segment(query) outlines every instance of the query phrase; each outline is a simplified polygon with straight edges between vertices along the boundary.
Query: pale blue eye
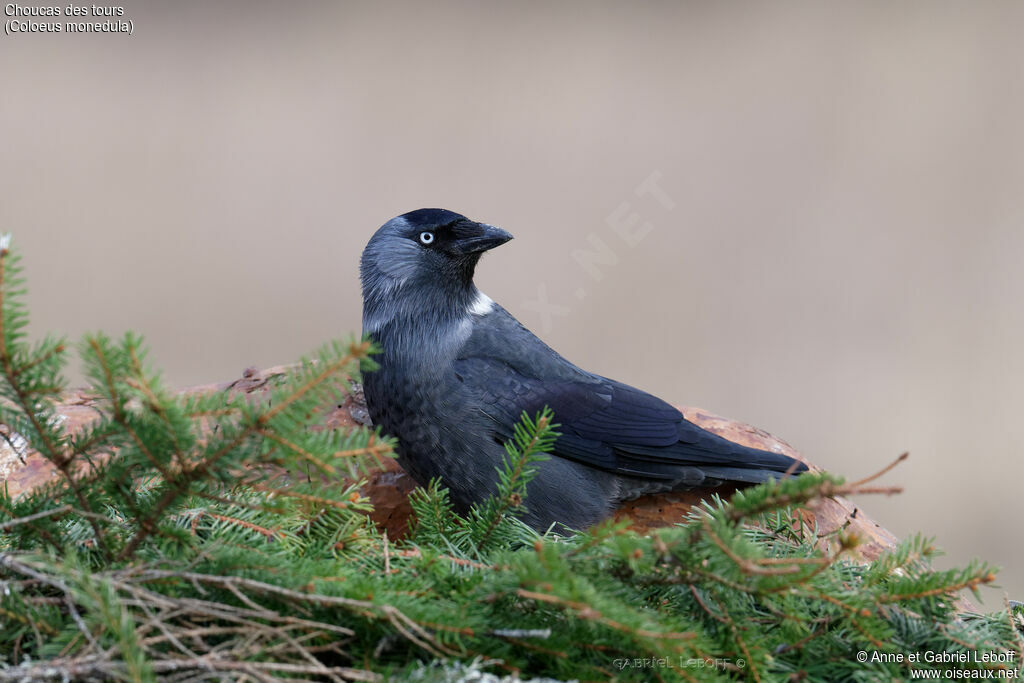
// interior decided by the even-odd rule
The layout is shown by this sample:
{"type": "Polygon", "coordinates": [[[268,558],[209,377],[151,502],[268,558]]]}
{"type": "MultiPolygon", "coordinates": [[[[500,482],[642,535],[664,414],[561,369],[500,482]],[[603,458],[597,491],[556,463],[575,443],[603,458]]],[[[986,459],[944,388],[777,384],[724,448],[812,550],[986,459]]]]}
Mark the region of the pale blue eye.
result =
{"type": "Polygon", "coordinates": [[[431,244],[434,240],[434,233],[427,231],[423,231],[425,232],[420,233],[419,239],[422,244],[427,245],[431,244]]]}

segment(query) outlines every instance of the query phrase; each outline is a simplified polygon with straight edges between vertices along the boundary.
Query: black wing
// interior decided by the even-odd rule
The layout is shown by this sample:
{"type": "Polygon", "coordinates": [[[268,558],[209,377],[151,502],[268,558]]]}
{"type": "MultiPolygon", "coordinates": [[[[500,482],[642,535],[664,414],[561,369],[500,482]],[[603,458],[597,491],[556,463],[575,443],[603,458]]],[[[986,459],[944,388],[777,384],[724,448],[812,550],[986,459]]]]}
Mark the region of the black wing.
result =
{"type": "MultiPolygon", "coordinates": [[[[654,396],[624,384],[584,372],[549,348],[500,308],[480,321],[453,367],[457,377],[480,408],[495,424],[496,434],[507,440],[523,411],[532,416],[547,405],[553,412],[561,434],[553,449],[553,454],[618,474],[668,481],[679,480],[686,467],[697,467],[703,476],[755,484],[787,471],[796,462],[788,456],[741,446],[707,431],[686,420],[678,410],[654,396]]],[[[794,471],[806,469],[801,464],[794,471]]]]}

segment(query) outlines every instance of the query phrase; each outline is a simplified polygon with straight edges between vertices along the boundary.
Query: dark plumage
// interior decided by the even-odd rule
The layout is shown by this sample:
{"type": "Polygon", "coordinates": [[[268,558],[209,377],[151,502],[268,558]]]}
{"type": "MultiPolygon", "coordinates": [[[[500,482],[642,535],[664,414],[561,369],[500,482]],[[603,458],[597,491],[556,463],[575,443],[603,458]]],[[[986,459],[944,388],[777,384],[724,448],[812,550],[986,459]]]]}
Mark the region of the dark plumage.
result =
{"type": "Polygon", "coordinates": [[[362,254],[363,328],[381,347],[378,370],[364,374],[365,395],[371,418],[386,433],[398,438],[400,463],[420,484],[440,476],[460,511],[494,492],[505,443],[524,410],[531,415],[548,405],[562,433],[528,490],[524,521],[541,530],[557,522],[579,530],[602,520],[621,502],[645,493],[715,486],[725,482],[752,484],[807,469],[787,456],[740,446],[693,425],[668,403],[633,387],[584,371],[560,356],[474,286],[472,274],[482,253],[513,238],[508,232],[442,209],[421,209],[390,220],[375,233],[362,254]]]}

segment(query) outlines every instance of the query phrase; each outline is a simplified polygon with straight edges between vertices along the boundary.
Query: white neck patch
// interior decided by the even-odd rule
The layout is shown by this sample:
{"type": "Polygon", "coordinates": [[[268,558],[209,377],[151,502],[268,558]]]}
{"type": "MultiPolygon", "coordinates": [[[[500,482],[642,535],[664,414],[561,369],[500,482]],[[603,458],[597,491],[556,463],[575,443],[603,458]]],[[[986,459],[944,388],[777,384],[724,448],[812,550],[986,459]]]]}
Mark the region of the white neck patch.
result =
{"type": "Polygon", "coordinates": [[[494,303],[492,299],[482,292],[478,292],[477,296],[468,309],[468,312],[477,316],[484,316],[491,312],[494,306],[494,303]]]}

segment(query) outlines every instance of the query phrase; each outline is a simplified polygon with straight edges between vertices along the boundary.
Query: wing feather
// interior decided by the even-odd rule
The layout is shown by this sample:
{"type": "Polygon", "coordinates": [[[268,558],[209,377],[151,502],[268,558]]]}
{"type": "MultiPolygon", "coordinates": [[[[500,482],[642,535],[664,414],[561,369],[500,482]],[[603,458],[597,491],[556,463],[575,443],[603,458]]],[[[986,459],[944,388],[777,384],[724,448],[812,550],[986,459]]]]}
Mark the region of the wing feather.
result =
{"type": "Polygon", "coordinates": [[[499,306],[485,318],[486,324],[478,324],[453,365],[464,389],[495,425],[495,433],[503,439],[509,438],[523,411],[533,416],[547,405],[553,412],[561,434],[552,454],[612,472],[632,476],[672,481],[690,476],[687,468],[698,468],[707,477],[752,483],[763,481],[789,469],[794,461],[787,456],[745,447],[718,436],[686,420],[679,410],[657,397],[630,386],[580,370],[545,345],[499,306]]]}

